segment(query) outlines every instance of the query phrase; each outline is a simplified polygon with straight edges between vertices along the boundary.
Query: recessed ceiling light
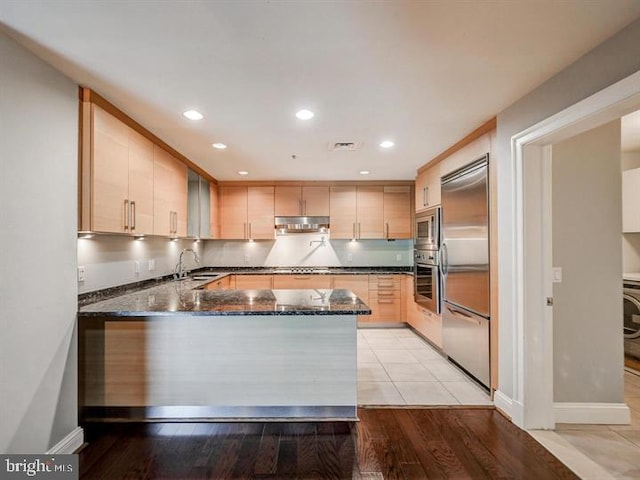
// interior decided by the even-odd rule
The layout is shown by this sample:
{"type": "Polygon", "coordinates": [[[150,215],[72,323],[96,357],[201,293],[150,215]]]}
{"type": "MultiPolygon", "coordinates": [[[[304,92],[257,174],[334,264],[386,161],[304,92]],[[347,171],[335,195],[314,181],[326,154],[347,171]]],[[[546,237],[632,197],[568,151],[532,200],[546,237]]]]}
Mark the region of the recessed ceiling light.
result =
{"type": "Polygon", "coordinates": [[[182,113],[187,118],[191,120],[201,120],[204,116],[199,112],[195,110],[189,110],[182,113]]]}
{"type": "Polygon", "coordinates": [[[296,113],[296,117],[302,120],[308,120],[314,117],[314,113],[311,111],[307,109],[302,109],[296,113]]]}
{"type": "Polygon", "coordinates": [[[213,143],[212,146],[213,148],[220,149],[226,149],[227,147],[227,145],[223,143],[213,143]]]}
{"type": "Polygon", "coordinates": [[[238,171],[237,173],[240,175],[245,176],[249,174],[249,172],[247,171],[238,171]]]}
{"type": "Polygon", "coordinates": [[[371,171],[363,170],[359,172],[362,175],[368,175],[370,172],[371,171]]]}
{"type": "Polygon", "coordinates": [[[395,144],[394,142],[389,140],[384,140],[386,141],[382,141],[379,145],[383,148],[390,148],[394,146],[395,144]]]}

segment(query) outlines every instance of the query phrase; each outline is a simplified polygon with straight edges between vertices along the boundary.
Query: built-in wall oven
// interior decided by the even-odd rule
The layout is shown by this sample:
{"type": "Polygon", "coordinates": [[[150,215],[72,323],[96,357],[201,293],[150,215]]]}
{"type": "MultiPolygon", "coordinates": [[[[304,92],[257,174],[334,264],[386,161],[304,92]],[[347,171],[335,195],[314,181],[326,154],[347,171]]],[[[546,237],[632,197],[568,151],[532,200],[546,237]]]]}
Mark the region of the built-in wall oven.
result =
{"type": "Polygon", "coordinates": [[[441,302],[440,293],[440,275],[438,263],[438,249],[415,249],[414,266],[414,298],[416,303],[436,313],[440,313],[440,306],[441,302]]]}
{"type": "Polygon", "coordinates": [[[436,313],[440,313],[441,299],[441,277],[439,268],[440,226],[440,208],[435,208],[416,214],[416,221],[414,251],[414,298],[416,303],[436,313]]]}

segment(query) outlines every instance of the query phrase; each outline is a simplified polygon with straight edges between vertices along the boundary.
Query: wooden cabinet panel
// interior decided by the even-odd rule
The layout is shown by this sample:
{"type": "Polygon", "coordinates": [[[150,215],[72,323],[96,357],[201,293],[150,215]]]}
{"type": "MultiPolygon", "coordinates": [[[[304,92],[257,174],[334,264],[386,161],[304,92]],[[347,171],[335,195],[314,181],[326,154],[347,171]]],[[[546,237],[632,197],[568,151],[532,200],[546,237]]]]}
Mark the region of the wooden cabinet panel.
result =
{"type": "Polygon", "coordinates": [[[383,215],[384,219],[384,236],[388,239],[412,239],[412,218],[411,187],[407,186],[385,186],[384,189],[383,215]]]}
{"type": "Polygon", "coordinates": [[[128,197],[131,204],[131,211],[130,232],[141,234],[153,234],[154,208],[154,179],[153,174],[154,168],[153,143],[137,132],[129,128],[129,178],[128,197]]]}
{"type": "Polygon", "coordinates": [[[273,289],[331,289],[331,275],[292,275],[281,274],[273,276],[273,289]]]}
{"type": "Polygon", "coordinates": [[[260,187],[248,187],[247,192],[247,200],[248,238],[253,239],[273,239],[275,234],[274,221],[274,186],[262,186],[260,187]]]}
{"type": "Polygon", "coordinates": [[[372,310],[372,314],[369,319],[370,322],[403,322],[402,311],[402,296],[401,281],[402,277],[399,275],[368,275],[369,287],[369,305],[372,310]]]}
{"type": "Polygon", "coordinates": [[[330,202],[329,187],[325,186],[302,186],[302,211],[303,215],[312,216],[330,216],[330,202]]]}
{"type": "Polygon", "coordinates": [[[275,206],[274,210],[275,216],[296,216],[301,215],[302,211],[301,197],[302,193],[302,188],[299,186],[276,186],[274,194],[275,198],[274,202],[275,206]]]}
{"type": "Polygon", "coordinates": [[[218,188],[214,183],[210,182],[209,184],[210,194],[210,230],[211,238],[214,239],[220,238],[220,228],[219,209],[218,188]]]}
{"type": "Polygon", "coordinates": [[[93,116],[92,171],[92,197],[91,227],[93,231],[119,233],[128,231],[129,206],[128,201],[129,143],[129,128],[117,119],[100,108],[93,106],[92,111],[93,116]]]}
{"type": "Polygon", "coordinates": [[[218,280],[213,281],[205,285],[204,288],[206,290],[215,290],[232,289],[236,288],[236,275],[228,275],[218,280]]]}
{"type": "Polygon", "coordinates": [[[163,149],[154,144],[154,172],[153,176],[154,182],[154,234],[158,235],[179,236],[186,236],[187,230],[187,167],[163,149]]]}
{"type": "Polygon", "coordinates": [[[330,230],[332,239],[349,239],[356,238],[357,206],[356,186],[336,186],[330,188],[330,230]]]}
{"type": "Polygon", "coordinates": [[[235,289],[272,289],[273,284],[273,280],[272,275],[235,275],[235,289]]]}
{"type": "Polygon", "coordinates": [[[427,309],[423,309],[414,303],[415,307],[415,314],[410,319],[414,322],[410,325],[427,338],[434,344],[441,348],[442,348],[442,320],[441,316],[427,309]]]}
{"type": "Polygon", "coordinates": [[[415,196],[416,204],[416,211],[418,211],[440,205],[441,201],[441,187],[440,183],[441,179],[440,168],[440,164],[436,164],[419,174],[416,180],[415,196]]]}
{"type": "Polygon", "coordinates": [[[225,239],[245,239],[247,236],[247,208],[248,204],[247,195],[247,187],[237,186],[222,186],[220,190],[220,238],[225,239]]]}
{"type": "Polygon", "coordinates": [[[301,215],[312,216],[330,216],[329,186],[275,186],[275,216],[297,216],[301,215]]]}
{"type": "Polygon", "coordinates": [[[384,196],[383,186],[357,186],[357,224],[358,238],[363,239],[379,239],[384,238],[383,216],[384,196]]]}

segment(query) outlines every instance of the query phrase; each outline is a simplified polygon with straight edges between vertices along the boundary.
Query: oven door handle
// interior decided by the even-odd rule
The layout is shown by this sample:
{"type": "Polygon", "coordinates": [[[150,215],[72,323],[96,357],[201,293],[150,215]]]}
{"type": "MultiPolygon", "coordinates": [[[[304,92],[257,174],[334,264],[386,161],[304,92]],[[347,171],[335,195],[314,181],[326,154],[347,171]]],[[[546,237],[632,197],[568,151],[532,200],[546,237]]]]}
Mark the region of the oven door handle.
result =
{"type": "Polygon", "coordinates": [[[444,277],[445,276],[447,275],[449,270],[448,257],[448,252],[447,248],[446,243],[443,242],[439,250],[441,270],[444,277]]]}

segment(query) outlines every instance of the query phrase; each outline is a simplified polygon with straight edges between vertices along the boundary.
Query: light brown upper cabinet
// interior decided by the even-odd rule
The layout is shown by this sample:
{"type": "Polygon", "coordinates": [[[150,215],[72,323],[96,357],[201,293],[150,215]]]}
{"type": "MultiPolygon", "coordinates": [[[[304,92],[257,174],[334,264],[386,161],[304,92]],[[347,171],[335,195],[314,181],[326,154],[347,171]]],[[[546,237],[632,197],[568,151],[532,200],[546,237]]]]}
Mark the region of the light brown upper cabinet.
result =
{"type": "Polygon", "coordinates": [[[275,186],[275,216],[329,216],[330,212],[329,201],[329,186],[275,186]]]}
{"type": "Polygon", "coordinates": [[[383,215],[384,193],[384,186],[335,186],[330,188],[330,223],[331,239],[384,239],[384,219],[383,215]]]}
{"type": "Polygon", "coordinates": [[[440,164],[436,164],[421,172],[416,178],[415,197],[415,203],[416,211],[419,211],[440,205],[441,201],[440,168],[440,164]]]}
{"type": "Polygon", "coordinates": [[[154,225],[153,234],[180,237],[187,236],[187,184],[188,168],[166,151],[155,144],[153,150],[154,167],[153,172],[154,225]]]}
{"type": "Polygon", "coordinates": [[[223,186],[219,188],[220,194],[220,238],[227,239],[274,239],[274,186],[223,186]]]}
{"type": "Polygon", "coordinates": [[[90,230],[99,232],[118,233],[153,234],[153,176],[154,164],[152,143],[116,118],[95,105],[91,105],[89,131],[89,155],[91,178],[90,182],[91,188],[90,230]]]}
{"type": "Polygon", "coordinates": [[[385,238],[390,239],[412,239],[411,190],[411,186],[384,186],[384,193],[383,211],[384,221],[384,230],[385,238]]]}

